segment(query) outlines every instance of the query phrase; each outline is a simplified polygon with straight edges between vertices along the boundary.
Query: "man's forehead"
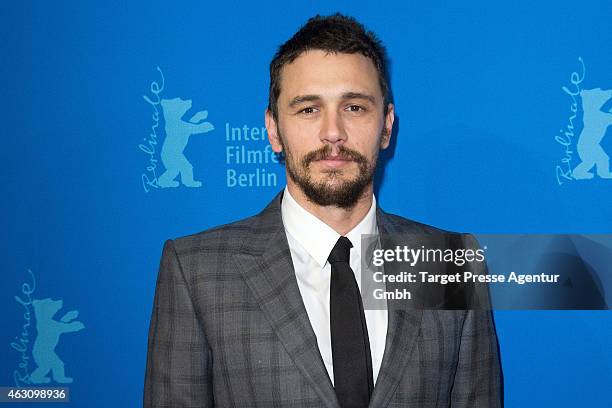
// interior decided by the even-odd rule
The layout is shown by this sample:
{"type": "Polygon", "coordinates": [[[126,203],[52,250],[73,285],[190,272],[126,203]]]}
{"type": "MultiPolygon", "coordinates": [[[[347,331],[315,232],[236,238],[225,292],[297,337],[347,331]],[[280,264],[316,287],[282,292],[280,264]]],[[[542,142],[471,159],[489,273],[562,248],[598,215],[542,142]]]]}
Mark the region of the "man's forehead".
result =
{"type": "Polygon", "coordinates": [[[301,54],[293,61],[282,68],[280,77],[281,81],[281,98],[287,100],[300,95],[313,94],[319,94],[323,96],[327,94],[346,94],[352,92],[372,95],[376,98],[382,98],[378,74],[373,62],[368,58],[358,53],[353,54],[328,52],[323,50],[310,50],[301,54]]]}

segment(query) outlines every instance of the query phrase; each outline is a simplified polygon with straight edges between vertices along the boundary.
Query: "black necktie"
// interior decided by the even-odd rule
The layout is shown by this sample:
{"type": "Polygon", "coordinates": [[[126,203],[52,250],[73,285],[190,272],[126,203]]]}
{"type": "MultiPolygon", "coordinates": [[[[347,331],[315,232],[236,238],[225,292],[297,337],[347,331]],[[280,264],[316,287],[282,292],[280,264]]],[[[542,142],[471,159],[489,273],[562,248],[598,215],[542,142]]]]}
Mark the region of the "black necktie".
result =
{"type": "Polygon", "coordinates": [[[349,239],[342,235],[330,253],[328,260],[331,265],[330,314],[331,337],[334,379],[334,387],[341,408],[367,408],[373,389],[373,378],[371,357],[367,329],[360,292],[352,270],[349,264],[351,243],[349,239]]]}

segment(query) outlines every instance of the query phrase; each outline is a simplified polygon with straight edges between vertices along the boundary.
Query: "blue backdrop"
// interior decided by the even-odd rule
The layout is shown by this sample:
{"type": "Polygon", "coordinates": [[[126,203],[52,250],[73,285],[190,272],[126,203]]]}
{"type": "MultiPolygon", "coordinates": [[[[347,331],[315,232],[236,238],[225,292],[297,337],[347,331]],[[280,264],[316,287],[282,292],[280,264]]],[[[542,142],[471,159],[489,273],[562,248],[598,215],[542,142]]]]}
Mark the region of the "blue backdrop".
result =
{"type": "MultiPolygon", "coordinates": [[[[355,16],[384,40],[392,61],[392,79],[397,115],[396,139],[388,155],[378,194],[383,209],[447,229],[483,233],[610,233],[612,228],[612,180],[605,178],[604,162],[612,152],[611,108],[612,86],[612,6],[606,1],[511,2],[383,2],[141,2],[17,2],[0,6],[2,145],[0,159],[9,165],[0,185],[3,275],[0,302],[3,311],[0,329],[0,385],[11,385],[41,364],[33,356],[37,317],[44,310],[62,323],[44,346],[65,363],[73,407],[134,407],[141,404],[148,327],[163,240],[192,233],[256,213],[284,186],[284,167],[274,162],[262,130],[268,85],[268,64],[277,47],[313,14],[339,11],[355,16]],[[199,186],[160,187],[155,181],[166,171],[185,173],[191,165],[199,186]],[[584,162],[593,177],[573,170],[584,162]],[[176,149],[161,153],[166,138],[176,149]],[[210,124],[196,130],[188,120],[210,124]]],[[[612,316],[610,312],[495,312],[503,363],[506,407],[609,407],[612,378],[612,316]]]]}

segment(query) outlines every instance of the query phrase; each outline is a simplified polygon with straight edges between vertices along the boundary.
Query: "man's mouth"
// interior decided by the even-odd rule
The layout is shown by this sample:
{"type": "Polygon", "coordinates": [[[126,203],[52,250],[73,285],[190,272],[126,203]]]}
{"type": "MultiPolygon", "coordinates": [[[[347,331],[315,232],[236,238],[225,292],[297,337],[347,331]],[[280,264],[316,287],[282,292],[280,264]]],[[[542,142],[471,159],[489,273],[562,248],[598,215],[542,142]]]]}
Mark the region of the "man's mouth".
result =
{"type": "Polygon", "coordinates": [[[352,159],[340,156],[328,156],[324,158],[316,161],[320,162],[325,165],[331,167],[339,167],[348,164],[348,163],[353,161],[352,159]]]}

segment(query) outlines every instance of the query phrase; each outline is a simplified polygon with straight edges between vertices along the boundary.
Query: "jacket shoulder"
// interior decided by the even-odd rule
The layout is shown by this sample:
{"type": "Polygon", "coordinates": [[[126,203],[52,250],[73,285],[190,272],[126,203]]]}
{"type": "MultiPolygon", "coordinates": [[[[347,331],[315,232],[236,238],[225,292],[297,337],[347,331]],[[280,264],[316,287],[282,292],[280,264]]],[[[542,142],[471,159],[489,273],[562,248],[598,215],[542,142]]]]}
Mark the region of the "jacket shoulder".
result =
{"type": "Polygon", "coordinates": [[[427,236],[435,236],[442,237],[450,243],[455,243],[455,245],[471,248],[472,247],[478,247],[478,243],[473,235],[469,233],[452,231],[446,230],[393,214],[387,213],[382,213],[381,219],[385,225],[388,233],[397,235],[406,234],[415,234],[427,236]]]}
{"type": "Polygon", "coordinates": [[[203,255],[210,254],[227,254],[251,250],[253,246],[260,249],[265,241],[273,236],[282,228],[282,219],[280,206],[282,191],[261,211],[257,214],[247,218],[208,229],[198,233],[177,238],[173,242],[178,255],[186,255],[198,253],[203,255]]]}
{"type": "Polygon", "coordinates": [[[179,255],[187,254],[195,252],[217,252],[221,250],[228,252],[239,251],[242,246],[244,241],[252,232],[256,217],[256,215],[248,218],[215,227],[193,234],[176,238],[173,241],[176,250],[179,255]]]}
{"type": "Polygon", "coordinates": [[[435,234],[448,234],[453,235],[459,233],[446,230],[410,219],[394,214],[382,212],[382,217],[385,223],[396,233],[410,233],[435,234]]]}

